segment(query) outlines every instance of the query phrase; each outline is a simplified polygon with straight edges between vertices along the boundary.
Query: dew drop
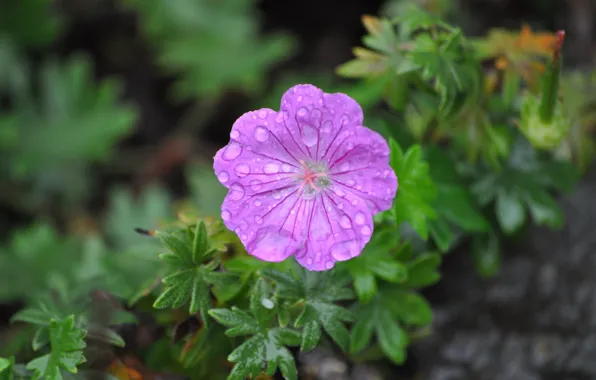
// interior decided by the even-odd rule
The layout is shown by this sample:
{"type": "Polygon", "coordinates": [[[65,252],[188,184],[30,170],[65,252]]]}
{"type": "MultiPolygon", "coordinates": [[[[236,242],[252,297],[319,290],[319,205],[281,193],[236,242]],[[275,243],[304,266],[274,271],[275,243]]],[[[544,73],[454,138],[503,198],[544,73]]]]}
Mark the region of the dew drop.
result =
{"type": "Polygon", "coordinates": [[[313,262],[312,258],[309,257],[308,259],[307,257],[306,264],[310,266],[311,264],[312,266],[313,262]]]}
{"type": "Polygon", "coordinates": [[[264,142],[268,140],[269,136],[269,132],[265,127],[261,126],[257,126],[254,131],[254,136],[256,140],[260,142],[264,142]]]}
{"type": "Polygon", "coordinates": [[[350,169],[350,165],[349,162],[345,162],[340,165],[339,170],[342,172],[348,171],[350,169]]]}
{"type": "Polygon", "coordinates": [[[315,145],[318,141],[317,131],[311,126],[305,124],[302,128],[302,140],[304,144],[308,147],[311,147],[315,145]]]}
{"type": "Polygon", "coordinates": [[[258,115],[261,119],[265,119],[267,116],[267,112],[264,110],[260,110],[259,112],[258,110],[258,115]]]}
{"type": "Polygon", "coordinates": [[[345,125],[349,123],[350,122],[350,118],[347,114],[343,114],[341,117],[340,121],[342,125],[345,125]]]}
{"type": "Polygon", "coordinates": [[[220,182],[223,183],[227,182],[229,178],[229,176],[227,172],[225,171],[221,171],[217,176],[220,182]]]}
{"type": "Polygon", "coordinates": [[[232,215],[230,211],[226,210],[222,210],[221,215],[222,219],[225,221],[231,220],[230,219],[232,215]]]}
{"type": "Polygon", "coordinates": [[[259,180],[255,179],[250,182],[250,188],[254,191],[258,191],[262,186],[262,182],[259,180]]]}
{"type": "Polygon", "coordinates": [[[331,131],[332,127],[332,123],[329,119],[322,124],[321,129],[323,132],[328,133],[331,131]]]}
{"type": "Polygon", "coordinates": [[[240,135],[240,133],[236,130],[232,130],[230,133],[230,137],[233,139],[237,139],[240,135]]]}
{"type": "Polygon", "coordinates": [[[257,199],[258,200],[256,200],[252,203],[257,207],[261,206],[262,204],[262,202],[261,201],[257,199]]]}
{"type": "Polygon", "coordinates": [[[354,148],[354,144],[351,142],[349,142],[346,146],[347,149],[350,150],[354,148]]]}
{"type": "Polygon", "coordinates": [[[340,197],[344,197],[345,195],[344,191],[339,188],[340,187],[336,187],[333,189],[335,193],[336,194],[340,197]]]}
{"type": "Polygon", "coordinates": [[[230,188],[230,192],[229,195],[230,199],[236,201],[242,199],[245,193],[244,187],[238,183],[234,183],[230,188]]]}
{"type": "Polygon", "coordinates": [[[299,102],[302,102],[303,98],[301,95],[299,96],[298,96],[296,100],[299,102]]]}
{"type": "Polygon", "coordinates": [[[311,112],[311,118],[314,120],[319,121],[320,117],[321,119],[322,114],[321,110],[314,108],[311,112]]]}
{"type": "Polygon", "coordinates": [[[231,142],[226,148],[223,153],[222,157],[226,160],[233,160],[235,159],[241,154],[242,150],[242,146],[237,143],[233,142],[231,142]]]}
{"type": "Polygon", "coordinates": [[[345,261],[350,259],[358,255],[361,251],[360,247],[360,243],[356,240],[347,240],[349,241],[344,241],[336,244],[331,247],[330,252],[333,258],[338,261],[345,261]]]}
{"type": "Polygon", "coordinates": [[[250,166],[247,164],[243,163],[238,165],[235,167],[235,172],[238,177],[243,177],[247,176],[250,172],[250,166]]]}
{"type": "Polygon", "coordinates": [[[262,224],[263,220],[264,219],[260,216],[258,215],[257,214],[254,218],[255,223],[260,224],[262,224]]]}
{"type": "Polygon", "coordinates": [[[365,222],[365,217],[363,213],[359,211],[359,212],[356,213],[355,218],[355,223],[359,225],[363,225],[365,222]]]}
{"type": "Polygon", "coordinates": [[[267,163],[264,167],[264,172],[267,174],[274,174],[279,172],[279,165],[274,163],[267,163]]]}
{"type": "Polygon", "coordinates": [[[355,206],[358,204],[358,200],[357,199],[353,199],[351,203],[354,207],[355,206]]]}
{"type": "Polygon", "coordinates": [[[290,165],[286,164],[282,164],[281,167],[282,171],[286,173],[291,171],[292,169],[290,165]]]}
{"type": "Polygon", "coordinates": [[[262,304],[265,308],[270,310],[274,308],[274,306],[275,306],[273,301],[267,298],[263,298],[261,301],[262,304]]]}
{"type": "Polygon", "coordinates": [[[301,117],[304,117],[308,112],[306,108],[304,107],[300,107],[297,111],[297,115],[301,117]]]}
{"type": "Polygon", "coordinates": [[[279,191],[274,191],[272,195],[275,200],[277,200],[281,199],[281,192],[279,191]]]}
{"type": "Polygon", "coordinates": [[[342,215],[342,216],[339,223],[342,228],[347,229],[351,228],[352,226],[352,224],[349,217],[345,215],[342,215]]]}
{"type": "Polygon", "coordinates": [[[326,261],[325,264],[325,268],[327,269],[331,269],[333,266],[333,262],[331,261],[326,261]]]}
{"type": "Polygon", "coordinates": [[[346,181],[346,184],[351,187],[355,185],[356,181],[352,179],[350,179],[346,181]]]}
{"type": "Polygon", "coordinates": [[[361,231],[362,235],[369,236],[370,236],[372,232],[369,226],[363,226],[360,231],[361,231]]]}

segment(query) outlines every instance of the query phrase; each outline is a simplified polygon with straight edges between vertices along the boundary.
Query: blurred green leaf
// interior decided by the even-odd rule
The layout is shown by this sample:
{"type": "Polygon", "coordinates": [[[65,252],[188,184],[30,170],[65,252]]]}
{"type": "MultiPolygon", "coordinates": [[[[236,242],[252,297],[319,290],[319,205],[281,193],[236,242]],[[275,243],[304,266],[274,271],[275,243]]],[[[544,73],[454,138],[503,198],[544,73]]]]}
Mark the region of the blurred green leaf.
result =
{"type": "Polygon", "coordinates": [[[17,1],[8,1],[2,4],[2,12],[0,12],[0,34],[6,34],[20,45],[27,46],[36,46],[45,45],[50,43],[57,38],[60,31],[61,21],[53,10],[53,4],[51,0],[21,0],[17,1]]]}
{"type": "Polygon", "coordinates": [[[385,229],[376,229],[370,241],[365,247],[361,255],[351,260],[340,263],[339,267],[345,267],[352,277],[354,281],[354,288],[358,297],[359,302],[367,303],[377,294],[377,278],[394,283],[402,283],[406,281],[408,276],[408,270],[406,266],[395,258],[390,251],[398,245],[397,237],[393,228],[387,228],[385,229]]]}
{"type": "Polygon", "coordinates": [[[495,210],[498,222],[504,232],[510,234],[517,232],[523,225],[526,220],[526,210],[529,210],[536,223],[554,228],[559,228],[564,224],[563,214],[559,206],[551,194],[550,190],[566,191],[576,182],[578,177],[577,170],[569,163],[557,161],[548,161],[540,158],[526,140],[519,139],[510,157],[502,171],[494,172],[484,170],[478,173],[478,178],[471,189],[481,204],[487,204],[495,200],[495,210]]]}
{"type": "Polygon", "coordinates": [[[26,368],[34,372],[33,379],[61,380],[63,378],[61,372],[64,370],[73,373],[77,373],[77,366],[86,361],[82,351],[86,346],[84,341],[85,331],[79,328],[75,327],[73,315],[60,321],[52,320],[49,325],[51,352],[48,354],[30,361],[26,368]]]}
{"type": "Polygon", "coordinates": [[[412,262],[408,263],[408,278],[405,284],[411,287],[422,287],[432,285],[439,281],[440,275],[438,272],[441,262],[441,255],[434,253],[428,253],[416,257],[412,262]]]}
{"type": "Polygon", "coordinates": [[[264,75],[270,67],[290,55],[295,42],[286,34],[271,34],[261,37],[257,34],[259,27],[254,11],[253,2],[249,0],[235,0],[215,3],[208,0],[181,0],[174,3],[164,0],[127,0],[126,2],[140,14],[142,27],[152,41],[158,41],[159,63],[171,73],[180,74],[182,79],[176,82],[174,89],[177,98],[196,96],[216,96],[228,89],[237,89],[253,92],[259,89],[264,80],[264,75]]]}
{"type": "Polygon", "coordinates": [[[14,357],[6,358],[4,358],[0,357],[0,380],[14,380],[14,367],[15,363],[14,361],[14,357]]]}
{"type": "Polygon", "coordinates": [[[214,172],[212,167],[194,165],[187,168],[186,175],[189,182],[190,190],[190,195],[194,204],[201,215],[215,217],[219,218],[221,211],[221,205],[227,193],[227,189],[221,185],[214,172]]]}

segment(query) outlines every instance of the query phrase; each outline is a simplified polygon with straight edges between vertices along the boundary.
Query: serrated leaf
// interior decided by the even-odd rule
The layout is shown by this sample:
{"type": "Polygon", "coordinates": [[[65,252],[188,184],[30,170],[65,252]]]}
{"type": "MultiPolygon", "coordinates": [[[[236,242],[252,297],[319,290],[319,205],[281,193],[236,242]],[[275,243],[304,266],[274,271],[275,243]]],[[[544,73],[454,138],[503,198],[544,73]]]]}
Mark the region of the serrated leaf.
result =
{"type": "Polygon", "coordinates": [[[406,348],[408,344],[408,339],[407,335],[399,325],[393,316],[387,311],[382,311],[379,317],[378,324],[376,327],[376,334],[382,351],[395,363],[399,365],[404,363],[406,356],[406,348]]]}
{"type": "Polygon", "coordinates": [[[395,311],[401,321],[408,325],[422,326],[430,324],[432,320],[432,310],[426,299],[417,293],[409,292],[398,292],[395,301],[396,306],[395,311]]]}
{"type": "Polygon", "coordinates": [[[198,264],[205,256],[210,248],[208,240],[208,235],[206,226],[203,221],[199,221],[196,225],[193,241],[192,248],[192,259],[193,263],[198,264]]]}
{"type": "Polygon", "coordinates": [[[397,223],[407,222],[423,239],[428,239],[428,221],[436,217],[436,213],[430,204],[436,196],[436,188],[429,175],[429,171],[428,164],[422,160],[420,146],[413,146],[404,154],[398,144],[394,141],[390,139],[391,159],[391,165],[398,177],[399,185],[393,208],[397,223]]]}
{"type": "Polygon", "coordinates": [[[497,218],[504,232],[508,234],[511,234],[518,231],[523,225],[526,219],[526,213],[521,199],[519,199],[516,195],[509,192],[501,192],[496,199],[496,212],[497,218]]]}
{"type": "Polygon", "coordinates": [[[355,324],[352,326],[350,334],[350,353],[356,354],[362,351],[370,342],[375,331],[374,320],[372,313],[369,315],[364,314],[359,314],[359,318],[357,319],[355,324]]]}
{"type": "Polygon", "coordinates": [[[50,336],[51,352],[41,357],[34,359],[27,364],[26,368],[34,373],[33,379],[62,380],[61,370],[65,370],[71,373],[77,373],[77,366],[86,361],[82,351],[86,346],[84,341],[85,331],[74,326],[74,316],[70,316],[61,321],[52,320],[50,324],[50,336]]]}
{"type": "Polygon", "coordinates": [[[317,345],[320,339],[321,335],[321,327],[318,321],[314,320],[305,323],[302,330],[302,339],[300,347],[300,350],[304,352],[313,350],[317,345]]]}
{"type": "Polygon", "coordinates": [[[42,326],[49,326],[51,318],[52,316],[42,310],[35,308],[28,308],[19,311],[11,317],[10,322],[23,322],[35,325],[42,326]]]}
{"type": "Polygon", "coordinates": [[[231,337],[236,336],[240,336],[258,333],[260,327],[259,323],[252,317],[246,313],[238,309],[233,308],[232,310],[226,309],[211,309],[208,313],[219,323],[229,327],[225,334],[231,337]]]}

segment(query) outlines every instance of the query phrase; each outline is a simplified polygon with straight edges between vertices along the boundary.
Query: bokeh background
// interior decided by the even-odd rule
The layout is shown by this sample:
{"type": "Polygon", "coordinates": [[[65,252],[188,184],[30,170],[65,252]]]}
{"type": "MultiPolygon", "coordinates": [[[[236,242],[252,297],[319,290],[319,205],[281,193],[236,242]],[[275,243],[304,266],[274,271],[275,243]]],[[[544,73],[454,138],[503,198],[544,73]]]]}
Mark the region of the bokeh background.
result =
{"type": "MultiPolygon", "coordinates": [[[[23,243],[22,252],[0,251],[0,356],[10,340],[9,318],[36,287],[42,287],[49,272],[70,262],[57,263],[43,255],[45,249],[64,250],[62,246],[47,248],[52,234],[41,225],[27,236],[14,236],[19,229],[48,219],[65,233],[92,233],[103,228],[122,247],[140,244],[130,227],[155,227],[152,221],[172,216],[171,204],[190,203],[204,214],[216,215],[225,193],[210,171],[214,152],[228,142],[231,125],[241,113],[262,107],[277,108],[280,96],[291,84],[312,83],[330,91],[350,85],[335,74],[336,67],[350,59],[365,32],[360,16],[394,13],[407,2],[414,2],[443,15],[471,36],[482,35],[495,26],[519,30],[524,22],[536,30],[566,30],[565,67],[592,72],[596,58],[595,2],[591,0],[175,0],[1,0],[0,5],[0,237],[5,241],[37,241],[38,251],[23,243]]],[[[596,179],[589,173],[578,190],[563,202],[569,223],[563,231],[553,232],[537,228],[529,232],[530,239],[512,243],[499,276],[492,280],[479,280],[467,257],[456,252],[446,258],[443,281],[426,292],[436,312],[434,335],[413,345],[406,366],[398,369],[346,363],[339,358],[317,351],[300,358],[301,373],[320,379],[373,379],[384,378],[584,380],[596,378],[596,294],[593,223],[596,218],[596,179]]]]}

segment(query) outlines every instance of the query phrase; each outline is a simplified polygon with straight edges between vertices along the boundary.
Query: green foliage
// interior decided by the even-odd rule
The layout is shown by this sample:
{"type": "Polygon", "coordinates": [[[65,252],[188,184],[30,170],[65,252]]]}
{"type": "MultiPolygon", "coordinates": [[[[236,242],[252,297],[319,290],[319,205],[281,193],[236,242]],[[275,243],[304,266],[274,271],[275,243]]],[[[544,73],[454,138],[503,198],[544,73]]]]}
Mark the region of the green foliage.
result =
{"type": "Polygon", "coordinates": [[[226,193],[206,160],[183,167],[189,192],[179,205],[164,187],[135,180],[135,190],[107,182],[144,162],[134,154],[114,157],[115,146],[132,130],[137,114],[120,100],[120,84],[113,79],[94,79],[92,61],[79,54],[52,59],[41,48],[55,42],[70,13],[52,15],[49,0],[25,0],[11,3],[0,16],[0,86],[3,90],[0,111],[0,165],[2,169],[0,203],[24,212],[24,226],[9,220],[12,229],[0,245],[0,302],[21,302],[23,307],[12,316],[10,326],[1,326],[0,380],[57,379],[103,375],[109,378],[132,378],[153,371],[200,380],[252,379],[276,376],[297,380],[296,354],[325,346],[354,361],[386,359],[399,366],[405,362],[408,345],[431,331],[432,308],[420,292],[428,286],[440,286],[442,257],[464,243],[480,275],[488,277],[499,273],[503,237],[521,232],[529,221],[556,229],[565,223],[556,198],[574,187],[579,171],[585,171],[594,155],[594,77],[584,73],[551,75],[538,86],[545,67],[554,68],[551,33],[492,31],[470,42],[461,29],[443,20],[458,9],[444,0],[426,1],[422,10],[411,0],[386,3],[386,18],[362,17],[367,32],[362,47],[353,48],[355,58],[336,69],[348,82],[316,72],[283,72],[265,95],[265,72],[290,54],[294,43],[284,34],[260,35],[253,1],[245,0],[214,2],[210,0],[126,0],[165,74],[177,76],[172,89],[178,100],[210,102],[226,92],[238,90],[253,94],[254,108],[278,108],[281,94],[294,84],[310,82],[330,92],[345,92],[359,102],[365,112],[367,125],[389,139],[391,165],[400,183],[392,209],[375,216],[374,233],[361,255],[325,272],[308,272],[291,257],[280,263],[267,263],[249,255],[235,233],[226,229],[220,217],[220,205],[226,193]],[[126,348],[126,355],[147,366],[133,369],[117,349],[105,374],[91,373],[98,346],[126,348]],[[142,349],[124,339],[123,324],[145,338],[142,349]]]}
{"type": "Polygon", "coordinates": [[[61,21],[56,15],[51,12],[52,3],[51,0],[22,0],[20,1],[8,2],[3,5],[0,15],[0,35],[5,34],[10,36],[14,41],[20,45],[31,46],[37,46],[49,44],[56,38],[60,30],[61,21]]]}
{"type": "Polygon", "coordinates": [[[174,89],[176,97],[181,98],[192,96],[216,96],[226,89],[239,89],[249,92],[257,90],[262,83],[264,74],[269,67],[288,56],[294,43],[286,34],[274,34],[263,37],[258,37],[258,28],[253,8],[253,2],[249,0],[235,0],[215,3],[207,0],[182,0],[174,3],[164,0],[126,0],[128,4],[140,14],[143,29],[151,41],[160,42],[157,47],[159,63],[169,72],[182,75],[182,79],[176,83],[174,89]]]}
{"type": "Polygon", "coordinates": [[[30,361],[27,365],[27,369],[33,371],[33,379],[38,379],[59,380],[63,379],[62,370],[65,370],[71,373],[77,373],[77,366],[86,361],[82,351],[86,346],[84,339],[86,332],[82,329],[76,327],[74,323],[74,316],[71,315],[61,321],[51,320],[49,326],[49,337],[51,349],[50,353],[30,361]]]}
{"type": "Polygon", "coordinates": [[[250,375],[257,376],[263,371],[271,377],[278,368],[285,379],[290,380],[298,379],[294,357],[285,346],[297,346],[300,342],[300,334],[295,330],[284,327],[271,327],[274,320],[276,305],[271,298],[269,286],[261,279],[256,282],[252,291],[250,299],[250,313],[234,307],[230,309],[212,309],[209,314],[220,323],[228,327],[225,334],[231,337],[251,335],[251,337],[238,346],[228,357],[229,361],[236,363],[228,378],[230,380],[241,380],[250,375]]]}
{"type": "Polygon", "coordinates": [[[390,163],[398,178],[399,184],[398,193],[394,202],[394,213],[397,225],[405,221],[424,239],[428,239],[428,221],[436,218],[436,213],[431,204],[434,200],[436,196],[436,187],[429,175],[429,169],[428,165],[422,158],[422,154],[420,146],[414,146],[404,153],[397,143],[391,139],[390,143],[391,155],[390,163]]]}

